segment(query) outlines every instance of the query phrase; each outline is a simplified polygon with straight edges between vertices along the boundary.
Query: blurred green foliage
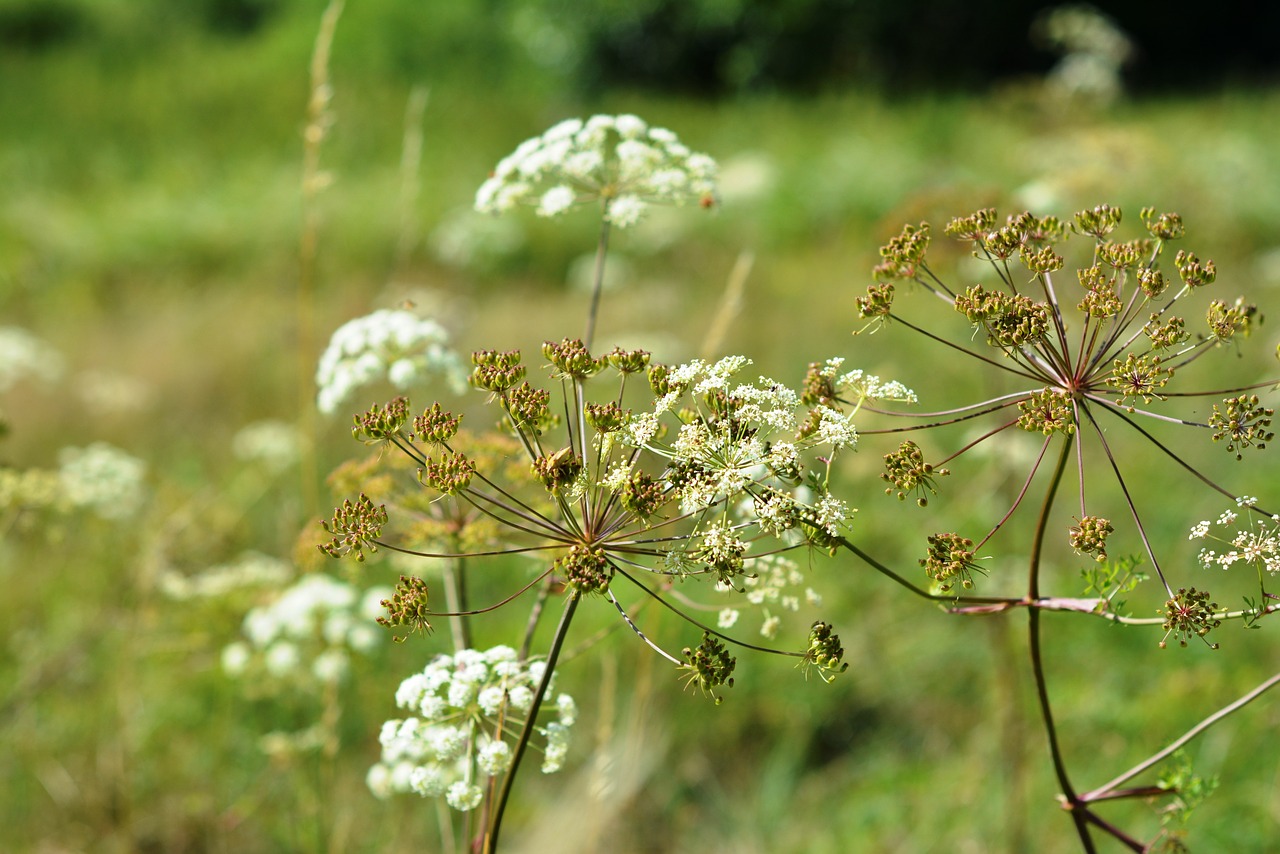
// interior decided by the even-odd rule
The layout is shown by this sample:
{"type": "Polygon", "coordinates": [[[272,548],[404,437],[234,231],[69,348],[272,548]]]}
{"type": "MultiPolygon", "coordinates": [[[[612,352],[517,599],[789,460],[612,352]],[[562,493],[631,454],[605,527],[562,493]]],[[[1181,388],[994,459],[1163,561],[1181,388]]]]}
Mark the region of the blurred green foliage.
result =
{"type": "MultiPolygon", "coordinates": [[[[408,80],[423,75],[537,88],[555,87],[587,94],[618,86],[708,94],[772,91],[813,92],[854,85],[886,92],[975,90],[1006,80],[1042,75],[1056,59],[1050,47],[1032,36],[1048,10],[1080,4],[975,0],[961,6],[947,0],[888,3],[863,0],[586,0],[454,0],[425,7],[420,0],[370,0],[351,5],[341,39],[360,60],[358,72],[408,80]]],[[[316,0],[0,0],[0,47],[21,52],[46,52],[78,46],[115,62],[137,61],[152,52],[207,39],[221,42],[264,39],[303,32],[321,9],[316,0]]],[[[1181,16],[1155,11],[1139,0],[1106,3],[1105,15],[1137,45],[1125,75],[1143,91],[1201,90],[1228,82],[1275,80],[1278,68],[1266,34],[1280,25],[1280,9],[1224,2],[1197,10],[1195,52],[1203,61],[1185,63],[1186,37],[1181,16]]]]}

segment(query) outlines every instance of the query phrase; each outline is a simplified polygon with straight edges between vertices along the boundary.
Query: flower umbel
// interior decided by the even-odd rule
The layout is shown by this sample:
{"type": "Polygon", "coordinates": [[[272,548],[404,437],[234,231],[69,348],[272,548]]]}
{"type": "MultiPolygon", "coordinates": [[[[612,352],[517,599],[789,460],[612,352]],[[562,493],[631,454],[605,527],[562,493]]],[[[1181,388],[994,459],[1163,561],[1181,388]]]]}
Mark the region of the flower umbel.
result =
{"type": "MultiPolygon", "coordinates": [[[[438,656],[420,672],[404,680],[396,693],[396,705],[410,713],[408,718],[385,721],[379,738],[383,755],[367,776],[369,788],[379,797],[412,792],[425,797],[443,797],[451,808],[464,812],[479,806],[487,780],[505,772],[513,759],[511,740],[524,724],[546,665],[539,660],[522,661],[511,647],[499,646],[483,651],[463,649],[450,656],[438,656]]],[[[556,720],[534,727],[542,740],[544,774],[559,770],[568,751],[568,732],[576,717],[576,706],[570,696],[559,693],[553,704],[556,720]]]]}
{"type": "Polygon", "coordinates": [[[375,506],[370,498],[362,493],[355,502],[346,500],[335,510],[331,521],[321,523],[324,530],[334,536],[331,542],[319,545],[320,550],[332,557],[339,557],[346,554],[354,554],[358,561],[365,560],[364,549],[368,548],[370,552],[376,553],[378,549],[376,541],[388,519],[385,505],[375,506]]]}
{"type": "MultiPolygon", "coordinates": [[[[1183,249],[1172,260],[1178,276],[1169,280],[1160,269],[1168,241],[1181,238],[1185,230],[1179,215],[1144,209],[1140,215],[1148,236],[1126,241],[1116,238],[1124,217],[1118,206],[1100,205],[1076,213],[1065,228],[1057,219],[1020,212],[998,225],[994,210],[986,209],[950,221],[945,233],[970,245],[974,257],[987,263],[990,280],[953,289],[929,264],[927,227],[909,227],[880,250],[885,261],[874,269],[867,297],[859,301],[859,316],[894,321],[1002,373],[1022,390],[951,410],[920,415],[930,421],[918,429],[943,427],[986,415],[1000,416],[1001,423],[940,461],[953,469],[952,460],[1015,426],[1044,437],[1036,469],[1054,442],[1062,453],[1074,446],[1080,493],[1078,523],[1070,535],[1073,548],[1104,561],[1112,522],[1090,514],[1085,500],[1086,456],[1098,451],[1117,480],[1156,574],[1172,596],[1124,477],[1127,460],[1115,454],[1113,425],[1121,425],[1146,440],[1155,437],[1138,423],[1144,418],[1201,428],[1240,459],[1245,448],[1262,449],[1275,437],[1270,428],[1274,412],[1246,388],[1231,389],[1204,424],[1191,420],[1196,413],[1168,414],[1159,410],[1208,393],[1175,389],[1182,370],[1234,336],[1248,331],[1258,310],[1242,300],[1210,302],[1207,314],[1208,334],[1192,336],[1179,309],[1216,280],[1216,266],[1183,249]],[[888,281],[913,281],[963,315],[997,355],[952,342],[897,315],[883,290],[888,281]],[[1060,279],[1069,255],[1059,253],[1069,231],[1092,242],[1085,264],[1077,266],[1067,286],[1060,279]],[[1079,283],[1084,298],[1064,296],[1079,283]]],[[[933,488],[930,469],[915,443],[908,440],[886,456],[884,478],[900,496],[933,488]]],[[[942,586],[957,578],[968,587],[971,553],[954,535],[937,535],[923,564],[942,586]]],[[[979,548],[1012,517],[1036,474],[1034,467],[1013,506],[984,538],[979,548]]],[[[1157,440],[1156,447],[1189,469],[1173,450],[1157,440]]]]}
{"type": "MultiPolygon", "coordinates": [[[[380,604],[387,612],[387,616],[378,616],[376,623],[390,628],[407,627],[410,635],[415,632],[429,633],[433,630],[427,618],[429,612],[429,595],[427,583],[420,578],[402,575],[391,598],[381,600],[380,604]]],[[[395,643],[402,643],[408,636],[394,636],[395,643]]]]}
{"type": "Polygon", "coordinates": [[[838,636],[832,630],[830,625],[821,621],[815,621],[811,627],[808,650],[802,666],[816,668],[820,678],[829,683],[838,674],[848,669],[848,663],[843,661],[844,651],[838,636]]]}
{"type": "MultiPolygon", "coordinates": [[[[1192,588],[1179,588],[1174,596],[1167,601],[1164,611],[1165,620],[1163,627],[1166,633],[1160,642],[1160,647],[1164,648],[1170,635],[1174,636],[1182,647],[1186,647],[1190,639],[1198,637],[1203,640],[1210,630],[1221,626],[1221,620],[1215,616],[1219,604],[1209,601],[1209,593],[1192,588]]],[[[1212,649],[1217,649],[1219,644],[1203,641],[1212,649]]]]}
{"type": "Polygon", "coordinates": [[[554,217],[587,203],[602,203],[607,221],[624,229],[642,220],[650,204],[684,204],[694,201],[708,208],[716,203],[716,164],[709,156],[691,151],[668,129],[650,126],[634,115],[596,115],[585,121],[572,118],[521,144],[512,154],[502,160],[477,193],[475,206],[480,212],[503,213],[521,204],[535,207],[539,216],[554,217]]]}
{"type": "Polygon", "coordinates": [[[727,649],[723,643],[708,632],[704,632],[701,644],[695,648],[685,648],[682,653],[686,663],[680,667],[686,671],[685,675],[686,685],[696,685],[703,693],[712,696],[717,706],[723,702],[723,697],[715,693],[714,689],[722,685],[732,688],[734,681],[732,675],[736,665],[736,659],[728,654],[727,649]]]}

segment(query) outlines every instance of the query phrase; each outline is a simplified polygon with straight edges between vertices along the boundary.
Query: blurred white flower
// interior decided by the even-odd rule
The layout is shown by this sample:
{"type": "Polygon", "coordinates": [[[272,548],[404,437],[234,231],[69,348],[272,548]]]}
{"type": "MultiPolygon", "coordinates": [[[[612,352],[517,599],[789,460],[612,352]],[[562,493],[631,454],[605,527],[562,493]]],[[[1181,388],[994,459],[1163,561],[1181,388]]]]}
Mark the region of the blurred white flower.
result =
{"type": "Polygon", "coordinates": [[[98,416],[108,416],[128,414],[143,411],[151,405],[155,396],[153,388],[145,382],[129,375],[102,370],[90,370],[78,374],[74,380],[75,392],[90,412],[98,416]]]}
{"type": "Polygon", "coordinates": [[[485,216],[468,207],[448,214],[429,236],[428,241],[436,257],[443,262],[457,268],[486,270],[494,267],[521,248],[525,241],[522,229],[515,221],[485,216]]]}
{"type": "Polygon", "coordinates": [[[365,591],[322,574],[310,574],[280,592],[270,603],[252,609],[243,617],[242,632],[246,641],[233,642],[223,652],[224,670],[231,676],[242,676],[263,672],[274,680],[294,680],[291,684],[316,685],[340,681],[349,670],[351,653],[369,654],[381,638],[372,623],[372,617],[366,616],[367,601],[375,596],[388,599],[392,592],[390,588],[382,587],[365,591]]]}
{"type": "Polygon", "coordinates": [[[0,393],[6,392],[19,381],[29,378],[38,382],[54,382],[60,378],[64,370],[64,359],[52,346],[33,334],[19,327],[5,326],[0,328],[0,393]]]}
{"type": "Polygon", "coordinates": [[[284,585],[293,574],[292,568],[285,561],[257,552],[246,552],[230,563],[213,566],[195,575],[187,576],[173,570],[162,571],[158,582],[161,592],[171,599],[180,601],[221,598],[239,590],[254,587],[279,587],[284,585]]]}
{"type": "Polygon", "coordinates": [[[223,649],[221,657],[221,664],[223,669],[228,675],[237,676],[241,674],[247,669],[251,656],[249,646],[242,642],[234,642],[223,649]]]}
{"type": "Polygon", "coordinates": [[[260,463],[272,474],[278,473],[290,467],[299,459],[301,451],[301,439],[295,426],[279,421],[265,420],[249,424],[239,430],[232,439],[232,451],[235,457],[243,461],[260,463]]]}
{"type": "Polygon", "coordinates": [[[401,389],[434,375],[441,377],[457,392],[464,390],[466,374],[459,357],[448,345],[448,335],[442,326],[430,319],[421,318],[409,311],[384,309],[348,322],[335,331],[319,361],[316,375],[318,408],[325,414],[332,414],[361,387],[385,379],[401,389]]]}
{"type": "Polygon", "coordinates": [[[1133,53],[1133,43],[1113,20],[1092,6],[1084,5],[1065,5],[1048,10],[1035,23],[1032,32],[1063,56],[1046,77],[1049,88],[1069,97],[1079,97],[1105,104],[1111,103],[1123,92],[1121,69],[1133,53]]]}
{"type": "Polygon", "coordinates": [[[477,191],[475,209],[487,213],[503,213],[521,205],[535,206],[540,216],[553,217],[585,204],[603,202],[605,218],[621,229],[639,223],[651,204],[685,204],[692,201],[710,207],[716,200],[716,164],[710,157],[689,151],[669,129],[651,127],[634,115],[597,115],[586,121],[571,119],[559,123],[540,136],[525,141],[499,163],[493,174],[477,191]]]}
{"type": "Polygon", "coordinates": [[[64,447],[59,453],[59,481],[64,494],[73,506],[89,509],[102,518],[115,521],[128,519],[138,512],[146,496],[145,474],[146,466],[144,462],[104,442],[97,442],[87,447],[64,447]]]}
{"type": "MultiPolygon", "coordinates": [[[[520,730],[546,666],[542,661],[522,662],[513,648],[499,645],[485,651],[463,649],[452,656],[440,655],[420,672],[403,680],[396,693],[396,704],[415,716],[406,719],[385,721],[380,730],[381,760],[366,778],[371,790],[381,798],[390,793],[415,792],[424,796],[445,795],[448,805],[463,812],[479,804],[478,782],[505,772],[514,756],[508,742],[492,738],[495,732],[511,737],[520,730]]],[[[554,759],[549,766],[544,759],[544,771],[557,770],[567,753],[569,728],[577,716],[577,705],[568,694],[553,695],[549,686],[545,711],[554,711],[557,721],[536,728],[546,741],[545,756],[554,759]]]]}
{"type": "Polygon", "coordinates": [[[719,185],[721,196],[727,202],[751,203],[765,197],[772,191],[777,181],[777,169],[768,155],[762,152],[743,152],[724,162],[719,174],[719,185]]]}

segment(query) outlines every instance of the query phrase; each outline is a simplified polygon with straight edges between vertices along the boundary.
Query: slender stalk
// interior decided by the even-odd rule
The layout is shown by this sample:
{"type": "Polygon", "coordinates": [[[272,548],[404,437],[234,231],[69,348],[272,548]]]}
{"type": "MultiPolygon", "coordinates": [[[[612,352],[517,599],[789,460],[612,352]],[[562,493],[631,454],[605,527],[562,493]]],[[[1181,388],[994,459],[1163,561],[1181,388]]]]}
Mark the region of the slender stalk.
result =
{"type": "Polygon", "coordinates": [[[506,805],[509,799],[514,780],[535,727],[535,721],[553,675],[557,661],[580,598],[574,594],[568,596],[565,608],[548,653],[544,673],[529,710],[527,718],[516,745],[511,766],[506,775],[494,811],[493,820],[483,846],[484,854],[491,854],[497,850],[501,825],[506,805]]]}
{"type": "Polygon", "coordinates": [[[530,612],[520,649],[519,656],[522,661],[529,657],[535,631],[539,623],[549,595],[556,582],[554,575],[549,575],[540,589],[530,612]]]}
{"type": "Polygon", "coordinates": [[[741,311],[746,281],[754,263],[754,253],[747,251],[740,253],[732,269],[719,305],[704,337],[701,355],[704,359],[714,360],[721,349],[733,321],[741,311]]]}
{"type": "Polygon", "coordinates": [[[1080,800],[1085,802],[1104,799],[1118,786],[1150,768],[1167,757],[1214,724],[1247,705],[1267,691],[1280,683],[1280,673],[1277,673],[1237,700],[1208,716],[1162,750],[1099,787],[1080,796],[1080,800]]]}
{"type": "Polygon", "coordinates": [[[421,85],[415,85],[411,90],[405,107],[399,175],[399,225],[394,258],[392,265],[392,277],[401,272],[420,233],[419,225],[415,212],[420,184],[419,177],[424,136],[422,126],[423,116],[428,102],[429,90],[421,85]]]}
{"type": "Polygon", "coordinates": [[[1052,382],[1054,378],[1032,373],[1023,369],[1021,365],[1017,368],[1011,366],[1005,362],[1000,362],[967,349],[930,332],[909,322],[895,314],[890,314],[892,320],[951,349],[955,350],[1005,372],[1013,374],[1038,383],[1052,382]]]}
{"type": "MultiPolygon", "coordinates": [[[[466,558],[459,558],[445,567],[444,574],[445,597],[449,612],[460,613],[466,610],[465,574],[466,568],[466,558]]],[[[463,617],[448,617],[455,651],[470,648],[469,626],[463,617]]]]}
{"type": "Polygon", "coordinates": [[[981,549],[1000,529],[1011,517],[1021,504],[1037,473],[1048,449],[1052,437],[1046,437],[1042,447],[1041,451],[1031,469],[1024,484],[1007,512],[992,529],[974,548],[975,553],[981,549]]]}
{"type": "Polygon", "coordinates": [[[915,594],[923,598],[940,602],[1000,606],[1011,606],[1025,604],[1025,600],[1019,600],[1002,597],[955,596],[932,593],[917,586],[898,574],[851,542],[841,536],[834,539],[836,545],[848,550],[874,569],[915,594]]]}
{"type": "Polygon", "coordinates": [[[595,331],[604,276],[611,223],[608,217],[608,205],[607,200],[603,206],[601,228],[598,242],[590,305],[583,342],[588,351],[591,349],[595,331]]]}
{"type": "Polygon", "coordinates": [[[320,222],[319,197],[331,179],[320,167],[320,157],[322,144],[333,122],[330,104],[332,93],[328,74],[329,58],[336,26],[344,5],[344,0],[330,0],[323,14],[314,44],[310,67],[310,96],[307,107],[307,123],[303,135],[304,143],[301,186],[302,220],[299,244],[299,273],[296,297],[299,412],[300,427],[304,437],[301,448],[300,474],[305,515],[314,515],[319,501],[318,490],[317,459],[315,454],[314,353],[314,301],[320,222]]]}
{"type": "MultiPolygon", "coordinates": [[[[1088,830],[1086,812],[1081,801],[1071,786],[1058,740],[1049,697],[1041,647],[1040,608],[1029,608],[1028,613],[1029,649],[1036,691],[1056,777],[1069,807],[1084,850],[1090,854],[1096,850],[1088,830]]],[[[1070,457],[1073,437],[1069,435],[1063,444],[1036,526],[1029,567],[1028,600],[1039,599],[1039,577],[1043,545],[1052,506],[1070,457]]]]}

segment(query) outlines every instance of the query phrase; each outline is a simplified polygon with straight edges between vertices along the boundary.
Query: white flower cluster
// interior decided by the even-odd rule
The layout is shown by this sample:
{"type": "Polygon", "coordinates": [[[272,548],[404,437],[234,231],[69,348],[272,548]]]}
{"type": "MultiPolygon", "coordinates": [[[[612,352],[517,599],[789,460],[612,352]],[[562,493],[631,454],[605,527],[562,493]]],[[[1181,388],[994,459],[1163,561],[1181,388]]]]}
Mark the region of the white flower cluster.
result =
{"type": "Polygon", "coordinates": [[[264,674],[270,680],[294,680],[303,684],[337,682],[349,668],[350,651],[368,653],[380,643],[381,635],[373,622],[381,611],[380,601],[391,597],[395,591],[388,587],[372,588],[362,593],[355,587],[322,574],[305,575],[269,604],[252,609],[244,618],[242,630],[247,641],[237,641],[224,648],[222,658],[223,670],[233,676],[264,674]]]}
{"type": "MultiPolygon", "coordinates": [[[[802,601],[815,608],[821,605],[821,595],[810,587],[804,586],[801,594],[804,576],[796,563],[779,554],[769,554],[755,559],[750,564],[751,574],[744,577],[741,581],[748,603],[761,609],[762,619],[760,633],[767,638],[775,637],[782,620],[774,609],[790,612],[798,612],[802,601]]],[[[719,611],[717,623],[720,629],[730,629],[739,619],[741,608],[727,607],[719,611]]],[[[716,588],[729,593],[732,589],[727,584],[719,584],[716,588]]]]}
{"type": "MultiPolygon", "coordinates": [[[[1200,521],[1192,527],[1189,539],[1211,539],[1230,547],[1228,551],[1220,553],[1210,549],[1202,549],[1198,557],[1200,564],[1206,568],[1219,567],[1224,570],[1239,562],[1250,564],[1273,575],[1280,572],[1280,516],[1269,516],[1270,527],[1261,521],[1262,517],[1250,511],[1258,500],[1251,496],[1242,496],[1236,500],[1236,505],[1246,512],[1249,524],[1233,533],[1227,532],[1222,537],[1211,533],[1211,523],[1207,520],[1200,521]]],[[[1229,509],[1221,514],[1214,524],[1218,527],[1231,528],[1239,519],[1237,510],[1229,509]]]]}
{"type": "Polygon", "coordinates": [[[1134,53],[1133,43],[1112,19],[1089,5],[1065,5],[1050,9],[1037,23],[1036,27],[1047,42],[1063,55],[1047,76],[1049,86],[1067,96],[1081,96],[1106,105],[1116,99],[1123,91],[1122,68],[1134,53]]]}
{"type": "Polygon", "coordinates": [[[103,519],[115,521],[128,519],[138,512],[146,496],[145,474],[146,466],[144,462],[104,442],[97,442],[87,447],[63,447],[59,453],[59,481],[65,497],[72,506],[89,509],[103,519]]]}
{"type": "Polygon", "coordinates": [[[188,576],[170,569],[162,572],[159,578],[159,588],[168,598],[178,601],[188,601],[200,599],[220,599],[236,591],[254,587],[282,587],[292,575],[292,568],[283,560],[250,550],[231,563],[213,566],[196,575],[188,576]]]}
{"type": "MultiPolygon", "coordinates": [[[[751,383],[738,382],[734,377],[752,363],[742,356],[729,356],[712,365],[698,360],[672,368],[666,377],[673,390],[657,400],[654,412],[634,415],[620,434],[623,443],[648,449],[698,472],[700,476],[685,478],[678,488],[683,510],[689,512],[739,494],[752,484],[775,478],[793,484],[800,473],[800,452],[824,446],[832,451],[854,447],[858,438],[850,417],[826,406],[816,406],[817,420],[803,438],[795,439],[801,425],[797,415],[802,405],[798,393],[764,376],[751,383]],[[673,415],[683,420],[668,447],[657,442],[659,418],[673,415]],[[717,413],[708,411],[708,395],[732,401],[729,412],[717,413]],[[692,418],[680,413],[698,412],[701,416],[692,418]]],[[[821,527],[831,527],[843,521],[832,516],[837,506],[827,503],[821,508],[821,527]]],[[[761,501],[775,516],[791,509],[784,503],[761,501]]],[[[778,527],[772,519],[765,526],[768,531],[778,527]]]]}
{"type": "MultiPolygon", "coordinates": [[[[514,648],[499,645],[486,651],[468,649],[435,658],[423,671],[404,680],[396,693],[397,706],[413,713],[411,717],[385,721],[379,737],[382,748],[381,761],[370,768],[365,782],[376,797],[387,798],[393,794],[413,792],[425,797],[444,797],[450,806],[462,812],[479,806],[487,779],[503,773],[513,760],[512,748],[503,738],[520,732],[546,668],[543,661],[520,661],[514,648]]],[[[542,771],[549,774],[560,769],[567,753],[569,730],[576,718],[576,704],[568,694],[559,694],[552,703],[558,719],[536,729],[545,740],[542,771]]]]}
{"type": "Polygon", "coordinates": [[[503,213],[523,204],[536,206],[539,216],[554,217],[584,203],[604,202],[606,219],[621,229],[639,222],[651,203],[682,204],[695,200],[707,206],[715,203],[716,162],[709,156],[691,151],[669,129],[653,127],[634,115],[596,115],[585,121],[575,118],[557,124],[538,137],[530,138],[499,162],[493,174],[477,191],[476,210],[488,213],[503,213]]]}
{"type": "Polygon", "coordinates": [[[280,421],[266,420],[249,424],[237,431],[232,440],[232,451],[235,457],[243,461],[260,463],[270,474],[280,473],[297,462],[301,454],[301,440],[298,430],[292,425],[280,421]]]}
{"type": "Polygon", "coordinates": [[[466,375],[459,356],[448,345],[448,333],[433,320],[421,318],[409,311],[384,309],[347,322],[335,331],[319,361],[316,375],[318,408],[325,414],[331,414],[362,386],[384,379],[399,388],[405,388],[429,374],[441,375],[456,392],[464,389],[466,375]]]}
{"type": "Polygon", "coordinates": [[[858,368],[840,375],[844,359],[839,356],[826,361],[819,374],[832,380],[837,391],[853,398],[856,407],[866,400],[875,401],[897,401],[913,404],[917,402],[917,394],[897,381],[882,381],[878,376],[867,374],[858,368]]]}
{"type": "Polygon", "coordinates": [[[0,393],[4,393],[21,380],[31,378],[38,381],[51,382],[59,379],[64,369],[63,357],[51,346],[35,335],[20,327],[0,326],[0,393]]]}

